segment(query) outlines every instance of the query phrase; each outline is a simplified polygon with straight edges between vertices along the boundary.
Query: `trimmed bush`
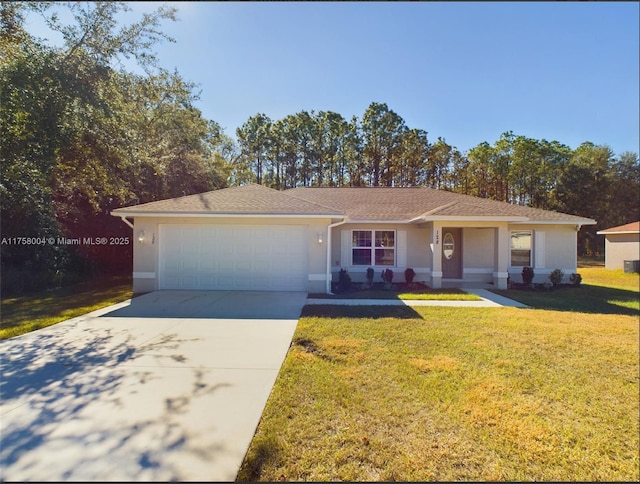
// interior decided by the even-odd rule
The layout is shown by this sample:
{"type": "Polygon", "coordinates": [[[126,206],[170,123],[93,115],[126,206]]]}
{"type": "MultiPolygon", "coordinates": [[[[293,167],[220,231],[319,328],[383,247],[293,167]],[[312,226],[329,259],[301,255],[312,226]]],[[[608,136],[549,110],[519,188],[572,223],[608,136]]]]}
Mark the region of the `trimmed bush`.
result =
{"type": "Polygon", "coordinates": [[[535,274],[534,271],[533,267],[527,266],[523,267],[521,274],[522,276],[523,283],[529,285],[531,284],[535,274]]]}
{"type": "Polygon", "coordinates": [[[562,270],[560,269],[554,269],[549,276],[549,280],[550,280],[554,287],[560,286],[561,285],[564,274],[562,270]]]}
{"type": "Polygon", "coordinates": [[[404,274],[406,283],[411,284],[413,283],[413,280],[416,274],[414,270],[411,268],[407,268],[406,270],[405,268],[404,274]]]}

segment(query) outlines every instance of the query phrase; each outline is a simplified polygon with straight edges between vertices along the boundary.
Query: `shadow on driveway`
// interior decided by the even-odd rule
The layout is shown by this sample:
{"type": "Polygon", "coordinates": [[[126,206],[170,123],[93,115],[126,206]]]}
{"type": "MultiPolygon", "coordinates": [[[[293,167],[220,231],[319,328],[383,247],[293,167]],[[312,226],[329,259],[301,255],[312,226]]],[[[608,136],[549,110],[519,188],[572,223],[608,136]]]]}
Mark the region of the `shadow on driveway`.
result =
{"type": "Polygon", "coordinates": [[[164,290],[146,294],[132,299],[130,305],[115,310],[102,315],[102,317],[168,318],[248,319],[299,319],[301,308],[306,298],[306,293],[300,292],[231,291],[194,291],[164,290]]]}
{"type": "Polygon", "coordinates": [[[210,294],[211,300],[196,292],[180,291],[181,295],[160,292],[134,298],[129,306],[79,317],[34,332],[0,342],[3,375],[0,381],[0,481],[234,481],[293,335],[306,294],[296,293],[297,314],[289,293],[260,294],[210,294]],[[230,309],[243,301],[235,313],[230,309]]]}
{"type": "MultiPolygon", "coordinates": [[[[172,350],[181,343],[174,336],[138,345],[133,337],[113,328],[82,328],[80,323],[55,331],[40,330],[34,337],[22,337],[1,342],[2,366],[0,418],[1,422],[0,480],[75,480],[79,479],[170,480],[180,479],[179,469],[171,463],[159,464],[160,457],[172,452],[186,451],[191,439],[176,418],[194,399],[204,394],[216,392],[221,386],[202,382],[202,370],[193,369],[188,377],[197,383],[191,388],[184,388],[163,403],[160,414],[149,411],[146,418],[112,418],[132,410],[131,400],[136,392],[135,388],[142,388],[158,377],[152,369],[123,367],[125,362],[131,362],[146,352],[168,351],[167,361],[172,359],[172,350]],[[182,402],[180,406],[172,405],[172,401],[182,402]],[[136,451],[138,456],[131,462],[136,451]]],[[[198,450],[212,459],[225,448],[221,443],[198,450]]]]}

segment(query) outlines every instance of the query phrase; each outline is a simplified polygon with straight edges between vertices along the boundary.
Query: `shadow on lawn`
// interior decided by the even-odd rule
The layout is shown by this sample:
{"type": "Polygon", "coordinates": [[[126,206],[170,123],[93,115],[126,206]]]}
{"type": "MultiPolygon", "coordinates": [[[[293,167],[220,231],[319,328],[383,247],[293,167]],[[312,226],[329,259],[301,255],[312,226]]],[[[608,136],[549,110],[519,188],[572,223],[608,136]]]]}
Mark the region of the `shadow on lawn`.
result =
{"type": "Polygon", "coordinates": [[[409,306],[392,306],[378,305],[374,306],[364,305],[351,306],[343,305],[318,305],[315,304],[303,306],[301,317],[343,318],[362,318],[379,319],[386,318],[409,319],[423,319],[421,315],[409,306]]]}
{"type": "Polygon", "coordinates": [[[577,312],[599,314],[615,314],[629,316],[640,316],[640,310],[628,306],[634,304],[638,304],[640,294],[636,291],[584,284],[578,288],[570,286],[557,288],[549,291],[521,290],[492,290],[496,293],[523,303],[534,309],[577,312]]]}

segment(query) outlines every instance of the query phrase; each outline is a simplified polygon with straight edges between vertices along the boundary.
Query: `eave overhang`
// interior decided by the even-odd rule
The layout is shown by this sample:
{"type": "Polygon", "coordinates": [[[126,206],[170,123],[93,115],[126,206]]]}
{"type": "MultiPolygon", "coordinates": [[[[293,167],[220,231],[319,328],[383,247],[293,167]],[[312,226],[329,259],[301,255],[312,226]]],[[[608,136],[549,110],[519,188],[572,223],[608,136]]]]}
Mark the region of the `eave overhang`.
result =
{"type": "Polygon", "coordinates": [[[640,234],[640,231],[609,231],[603,230],[605,231],[597,231],[596,234],[599,235],[607,235],[630,234],[635,235],[640,234]]]}
{"type": "Polygon", "coordinates": [[[343,216],[333,213],[322,214],[278,213],[235,213],[231,212],[227,213],[195,212],[176,212],[136,211],[132,210],[122,211],[115,210],[111,212],[111,216],[124,217],[142,217],[165,218],[271,218],[275,217],[290,218],[339,218],[343,216]]]}
{"type": "Polygon", "coordinates": [[[524,222],[530,220],[526,217],[518,216],[448,216],[428,215],[426,216],[422,215],[408,221],[411,223],[421,223],[437,221],[454,222],[507,222],[511,223],[524,222]]]}

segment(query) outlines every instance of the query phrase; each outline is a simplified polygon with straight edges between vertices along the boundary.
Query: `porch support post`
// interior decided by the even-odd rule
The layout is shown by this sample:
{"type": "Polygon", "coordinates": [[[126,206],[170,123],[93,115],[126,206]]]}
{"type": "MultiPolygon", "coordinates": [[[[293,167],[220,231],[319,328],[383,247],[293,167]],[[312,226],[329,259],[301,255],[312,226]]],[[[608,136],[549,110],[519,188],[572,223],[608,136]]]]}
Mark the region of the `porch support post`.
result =
{"type": "Polygon", "coordinates": [[[493,277],[493,284],[496,289],[507,289],[507,284],[509,260],[509,247],[510,243],[508,226],[506,222],[498,226],[496,230],[495,249],[495,254],[494,258],[495,262],[493,277]]]}
{"type": "Polygon", "coordinates": [[[442,287],[442,279],[443,275],[442,270],[442,228],[440,222],[434,221],[431,234],[430,247],[432,256],[431,267],[431,288],[438,289],[442,287]]]}

